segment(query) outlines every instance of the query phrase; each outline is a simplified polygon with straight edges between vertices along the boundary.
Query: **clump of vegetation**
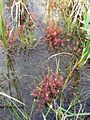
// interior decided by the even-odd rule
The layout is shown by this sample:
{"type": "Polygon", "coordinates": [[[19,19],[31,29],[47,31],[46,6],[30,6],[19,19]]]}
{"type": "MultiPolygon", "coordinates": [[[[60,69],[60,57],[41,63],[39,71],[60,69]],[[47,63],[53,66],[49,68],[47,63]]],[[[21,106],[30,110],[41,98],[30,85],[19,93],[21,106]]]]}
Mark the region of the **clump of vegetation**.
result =
{"type": "Polygon", "coordinates": [[[34,29],[36,25],[34,21],[33,15],[30,13],[24,2],[26,1],[16,1],[18,2],[14,2],[11,8],[12,21],[15,22],[16,26],[16,31],[17,31],[20,43],[21,46],[25,48],[30,48],[32,47],[34,42],[35,42],[36,39],[35,38],[34,29]],[[16,9],[16,14],[14,14],[14,12],[16,9]]]}
{"type": "Polygon", "coordinates": [[[0,32],[2,41],[1,42],[3,46],[4,44],[4,47],[10,50],[10,49],[15,48],[13,47],[17,44],[19,44],[20,47],[27,48],[31,48],[34,44],[35,40],[36,41],[34,29],[35,27],[35,23],[33,17],[33,16],[29,11],[25,4],[20,0],[15,2],[14,0],[12,7],[11,5],[11,9],[12,21],[15,25],[11,25],[10,23],[10,25],[6,24],[5,23],[3,16],[2,1],[0,1],[0,26],[1,26],[0,28],[0,32]],[[13,13],[17,12],[16,13],[16,14],[13,13]]]}
{"type": "Polygon", "coordinates": [[[59,12],[60,8],[59,10],[60,4],[61,3],[57,0],[49,0],[48,2],[47,0],[46,13],[46,19],[47,25],[49,23],[53,23],[53,24],[58,26],[60,22],[60,10],[59,12]]]}
{"type": "Polygon", "coordinates": [[[47,27],[46,30],[46,34],[44,38],[44,41],[47,42],[48,46],[52,49],[55,49],[56,47],[60,47],[59,46],[64,44],[64,40],[61,38],[62,34],[62,30],[58,27],[56,27],[51,25],[47,27]]]}
{"type": "Polygon", "coordinates": [[[86,12],[87,7],[86,2],[85,0],[61,0],[60,3],[60,9],[62,18],[64,22],[64,26],[67,31],[68,32],[66,32],[69,37],[74,40],[76,35],[76,40],[77,38],[80,42],[81,38],[83,41],[83,36],[82,38],[83,34],[82,31],[80,29],[81,24],[79,20],[83,20],[84,15],[86,12]]]}
{"type": "Polygon", "coordinates": [[[44,74],[43,77],[43,79],[41,83],[39,83],[39,86],[38,84],[36,88],[33,92],[33,96],[37,99],[35,99],[36,101],[39,105],[43,105],[47,104],[48,106],[48,103],[52,103],[56,97],[58,97],[61,93],[64,82],[64,79],[62,75],[57,72],[54,73],[50,71],[49,75],[44,74]]]}
{"type": "Polygon", "coordinates": [[[22,24],[19,30],[20,30],[19,36],[20,40],[21,47],[22,46],[24,48],[32,48],[36,42],[35,29],[30,27],[29,29],[28,26],[29,25],[23,25],[22,27],[22,24]],[[23,29],[22,30],[22,28],[23,28],[23,29]]]}

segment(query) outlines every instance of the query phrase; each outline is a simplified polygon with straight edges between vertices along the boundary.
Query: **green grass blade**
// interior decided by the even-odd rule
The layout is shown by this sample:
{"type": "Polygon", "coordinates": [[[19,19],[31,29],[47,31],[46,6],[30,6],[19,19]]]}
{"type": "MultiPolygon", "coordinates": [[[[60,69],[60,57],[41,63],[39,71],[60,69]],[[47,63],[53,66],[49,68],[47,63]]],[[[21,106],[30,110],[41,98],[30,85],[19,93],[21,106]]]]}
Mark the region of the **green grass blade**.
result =
{"type": "Polygon", "coordinates": [[[81,58],[78,63],[78,68],[81,68],[87,61],[90,57],[90,41],[88,39],[86,46],[83,50],[81,58]]]}
{"type": "Polygon", "coordinates": [[[0,92],[0,96],[1,95],[8,98],[17,102],[25,106],[26,106],[24,103],[10,96],[3,92],[0,92]]]}
{"type": "Polygon", "coordinates": [[[0,35],[2,36],[4,47],[6,48],[7,45],[6,40],[6,32],[4,22],[3,16],[3,12],[2,5],[3,7],[2,0],[0,0],[0,35]]]}

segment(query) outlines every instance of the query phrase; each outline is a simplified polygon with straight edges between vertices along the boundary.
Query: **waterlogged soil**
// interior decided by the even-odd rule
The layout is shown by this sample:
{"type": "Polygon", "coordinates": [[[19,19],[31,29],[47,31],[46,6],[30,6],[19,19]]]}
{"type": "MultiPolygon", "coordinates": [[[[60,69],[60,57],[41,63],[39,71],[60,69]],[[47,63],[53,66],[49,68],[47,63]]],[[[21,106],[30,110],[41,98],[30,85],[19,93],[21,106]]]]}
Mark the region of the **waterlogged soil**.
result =
{"type": "MultiPolygon", "coordinates": [[[[28,107],[26,108],[27,113],[29,114],[31,110],[32,102],[33,98],[31,94],[33,88],[36,83],[36,81],[34,81],[34,77],[41,76],[42,71],[42,65],[44,64],[49,65],[51,69],[55,70],[56,66],[56,57],[58,61],[59,59],[59,63],[62,73],[64,73],[64,76],[67,76],[69,72],[67,69],[67,72],[65,68],[67,68],[69,63],[71,59],[71,56],[69,55],[58,55],[55,57],[53,57],[48,60],[48,57],[52,54],[48,51],[47,46],[47,45],[43,43],[44,44],[39,44],[33,49],[29,50],[25,52],[21,51],[20,54],[17,50],[15,55],[13,55],[13,59],[11,62],[8,58],[7,53],[4,49],[5,48],[0,47],[0,87],[0,91],[2,91],[2,90],[9,95],[16,98],[17,99],[24,102],[28,107]]],[[[83,97],[85,94],[87,98],[86,105],[86,111],[89,112],[90,112],[90,68],[89,64],[87,64],[79,71],[75,73],[74,77],[73,78],[72,77],[73,81],[80,78],[81,83],[80,81],[79,87],[83,92],[83,97]]],[[[38,40],[42,37],[43,33],[43,29],[45,26],[43,22],[43,19],[45,12],[44,6],[42,5],[40,0],[31,0],[29,3],[29,7],[30,11],[33,11],[38,17],[38,19],[36,19],[37,24],[39,24],[39,25],[36,30],[36,32],[37,40],[38,40]]],[[[0,97],[0,119],[3,120],[13,120],[13,116],[12,118],[13,113],[12,110],[7,102],[8,102],[6,98],[0,97]]],[[[32,120],[43,120],[42,114],[41,114],[37,108],[36,108],[32,116],[32,120]]],[[[49,115],[47,120],[55,120],[55,116],[53,113],[49,114],[49,115]]],[[[17,106],[22,109],[25,109],[23,106],[17,103],[16,104],[17,106]]],[[[22,118],[21,116],[21,120],[23,120],[22,118]]],[[[47,73],[47,68],[46,71],[47,73]]]]}

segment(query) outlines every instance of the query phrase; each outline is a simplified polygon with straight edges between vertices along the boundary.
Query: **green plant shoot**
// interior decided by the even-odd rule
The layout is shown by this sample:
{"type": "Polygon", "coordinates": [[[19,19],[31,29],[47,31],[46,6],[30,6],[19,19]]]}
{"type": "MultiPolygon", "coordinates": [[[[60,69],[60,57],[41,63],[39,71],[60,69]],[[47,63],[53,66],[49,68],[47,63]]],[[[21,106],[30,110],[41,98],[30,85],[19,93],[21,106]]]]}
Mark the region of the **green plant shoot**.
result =
{"type": "Polygon", "coordinates": [[[86,14],[84,21],[82,22],[84,25],[83,29],[86,31],[86,38],[85,36],[86,40],[86,44],[84,48],[83,49],[82,55],[81,58],[78,63],[78,68],[81,68],[87,61],[90,57],[90,6],[86,14]]]}
{"type": "Polygon", "coordinates": [[[0,0],[0,34],[2,37],[3,42],[5,49],[7,45],[6,40],[6,32],[4,23],[3,14],[2,1],[3,0],[0,0]]]}

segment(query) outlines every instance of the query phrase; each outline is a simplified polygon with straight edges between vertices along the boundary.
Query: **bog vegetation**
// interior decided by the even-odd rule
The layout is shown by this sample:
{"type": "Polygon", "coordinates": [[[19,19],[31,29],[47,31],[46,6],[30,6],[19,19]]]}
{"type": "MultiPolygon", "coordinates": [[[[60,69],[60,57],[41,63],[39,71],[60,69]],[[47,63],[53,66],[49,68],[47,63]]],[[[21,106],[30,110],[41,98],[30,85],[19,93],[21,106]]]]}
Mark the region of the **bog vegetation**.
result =
{"type": "MultiPolygon", "coordinates": [[[[36,106],[40,112],[42,116],[43,120],[49,120],[49,117],[51,114],[52,120],[84,120],[90,113],[85,110],[85,106],[84,104],[88,95],[85,94],[88,92],[79,91],[78,85],[80,84],[80,80],[79,75],[77,79],[76,72],[80,71],[85,65],[89,63],[90,55],[90,4],[89,0],[44,0],[39,2],[45,9],[45,16],[43,16],[42,23],[46,26],[42,28],[43,33],[40,39],[37,39],[36,31],[39,27],[41,23],[36,21],[40,20],[37,14],[29,10],[29,3],[32,3],[28,0],[0,0],[0,48],[3,48],[7,56],[7,63],[12,71],[14,71],[14,67],[13,65],[14,59],[13,55],[18,54],[17,52],[19,49],[19,54],[21,54],[28,51],[29,53],[36,48],[41,46],[46,45],[46,49],[49,53],[49,57],[42,63],[43,68],[41,68],[41,74],[36,76],[32,80],[32,85],[30,90],[31,92],[31,97],[33,97],[31,109],[30,114],[26,113],[27,105],[15,98],[10,95],[6,94],[3,89],[0,88],[1,91],[0,94],[2,97],[6,98],[6,103],[11,107],[12,111],[11,115],[14,120],[31,120],[36,106]],[[68,61],[69,56],[69,61],[66,67],[62,68],[63,65],[64,67],[66,59],[68,61]],[[19,108],[16,103],[16,102],[22,105],[24,109],[19,108]],[[50,66],[49,62],[53,64],[53,58],[55,66],[50,66]],[[66,55],[62,63],[60,63],[61,59],[66,55]],[[35,80],[37,84],[33,84],[35,80]],[[6,18],[7,14],[9,19],[6,18]]],[[[11,74],[12,78],[16,75],[12,72],[11,74]]],[[[3,75],[4,77],[4,72],[3,75]]]]}

